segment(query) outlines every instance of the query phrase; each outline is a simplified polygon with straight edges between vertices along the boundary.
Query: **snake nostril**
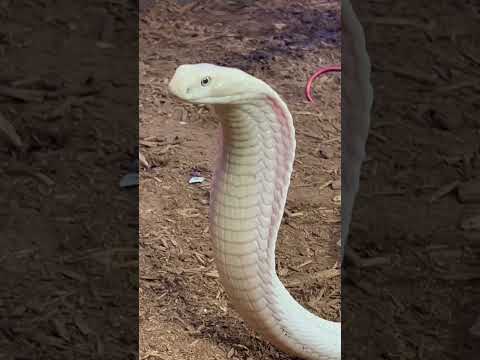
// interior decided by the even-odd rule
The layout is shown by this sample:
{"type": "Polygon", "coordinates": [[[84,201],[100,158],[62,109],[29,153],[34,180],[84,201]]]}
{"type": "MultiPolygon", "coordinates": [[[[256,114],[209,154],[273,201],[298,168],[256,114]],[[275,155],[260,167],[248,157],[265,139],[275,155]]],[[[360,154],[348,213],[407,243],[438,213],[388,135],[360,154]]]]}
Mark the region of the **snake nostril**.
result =
{"type": "Polygon", "coordinates": [[[186,88],[185,92],[187,93],[185,94],[189,94],[191,90],[191,88],[187,87],[189,88],[186,88]]]}

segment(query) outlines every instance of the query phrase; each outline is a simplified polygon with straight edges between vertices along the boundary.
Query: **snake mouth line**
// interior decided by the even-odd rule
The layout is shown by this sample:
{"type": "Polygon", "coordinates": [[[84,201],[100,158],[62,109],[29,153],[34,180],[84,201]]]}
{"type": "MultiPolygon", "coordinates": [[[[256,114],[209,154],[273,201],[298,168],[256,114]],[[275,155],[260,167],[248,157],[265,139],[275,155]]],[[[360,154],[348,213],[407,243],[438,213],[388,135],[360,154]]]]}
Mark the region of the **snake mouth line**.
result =
{"type": "Polygon", "coordinates": [[[266,100],[270,95],[266,93],[262,92],[249,92],[241,91],[233,93],[223,96],[215,96],[199,97],[189,96],[189,91],[184,90],[180,91],[177,89],[170,83],[168,87],[169,92],[175,97],[180,100],[194,104],[201,105],[242,105],[257,101],[266,100]]]}

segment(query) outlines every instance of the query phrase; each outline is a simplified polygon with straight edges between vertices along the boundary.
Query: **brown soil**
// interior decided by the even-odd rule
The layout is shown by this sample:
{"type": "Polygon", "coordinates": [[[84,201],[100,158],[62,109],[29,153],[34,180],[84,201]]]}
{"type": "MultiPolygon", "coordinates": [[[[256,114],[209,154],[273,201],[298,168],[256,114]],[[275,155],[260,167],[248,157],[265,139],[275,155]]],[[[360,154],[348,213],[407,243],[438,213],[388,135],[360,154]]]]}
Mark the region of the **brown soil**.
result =
{"type": "Polygon", "coordinates": [[[469,330],[480,313],[480,218],[480,131],[478,99],[478,85],[474,81],[480,70],[480,46],[475,34],[480,14],[472,2],[417,2],[413,8],[404,3],[354,1],[355,7],[364,23],[369,53],[372,61],[375,103],[367,148],[368,158],[363,167],[361,185],[352,219],[350,245],[364,257],[391,256],[391,264],[369,268],[346,268],[350,281],[344,281],[342,289],[343,342],[345,359],[479,359],[480,341],[469,330]],[[429,21],[436,27],[427,26],[429,21]]]}
{"type": "Polygon", "coordinates": [[[298,144],[294,173],[287,203],[290,216],[285,216],[279,235],[277,255],[278,273],[295,298],[318,315],[334,321],[340,321],[340,272],[335,267],[339,254],[337,243],[340,232],[339,199],[340,163],[340,80],[338,76],[327,77],[316,82],[316,103],[311,105],[304,98],[304,88],[307,78],[320,65],[338,64],[340,60],[340,17],[338,1],[304,1],[302,5],[284,0],[262,2],[244,1],[213,1],[177,2],[157,1],[141,18],[140,79],[140,150],[152,168],[141,170],[140,198],[140,346],[142,359],[289,359],[256,336],[230,308],[215,271],[207,224],[208,198],[218,122],[208,109],[179,103],[167,94],[166,84],[179,64],[207,62],[241,68],[270,83],[286,101],[294,117],[298,144]],[[195,170],[207,179],[202,185],[191,185],[187,182],[195,170]]]}
{"type": "Polygon", "coordinates": [[[65,359],[70,358],[129,359],[136,353],[137,285],[137,193],[119,188],[119,181],[126,172],[136,144],[137,100],[130,90],[136,87],[136,27],[132,17],[137,15],[132,4],[93,1],[75,2],[60,2],[48,0],[29,1],[1,1],[0,6],[0,86],[0,272],[0,359],[65,359]],[[13,145],[3,130],[8,121],[21,140],[13,145]]]}

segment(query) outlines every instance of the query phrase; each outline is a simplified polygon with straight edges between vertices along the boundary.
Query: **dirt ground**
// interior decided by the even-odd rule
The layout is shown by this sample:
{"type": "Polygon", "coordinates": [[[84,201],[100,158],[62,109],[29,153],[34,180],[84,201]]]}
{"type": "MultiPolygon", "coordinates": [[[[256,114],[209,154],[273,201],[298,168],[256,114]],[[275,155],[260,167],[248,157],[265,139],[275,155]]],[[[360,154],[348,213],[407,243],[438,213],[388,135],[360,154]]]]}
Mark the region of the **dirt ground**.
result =
{"type": "Polygon", "coordinates": [[[137,87],[136,10],[133,4],[94,1],[74,2],[60,2],[50,0],[2,1],[0,7],[0,120],[0,359],[132,359],[137,353],[138,286],[137,273],[138,193],[133,189],[127,190],[119,188],[119,181],[126,172],[137,142],[137,100],[134,91],[137,87]],[[19,138],[5,136],[5,123],[9,123],[19,138]]]}
{"type": "Polygon", "coordinates": [[[277,260],[280,277],[295,298],[315,313],[330,320],[340,321],[340,270],[334,267],[339,258],[340,214],[340,77],[335,75],[320,79],[315,85],[316,104],[309,104],[304,97],[304,88],[307,78],[319,65],[340,64],[340,1],[306,1],[298,3],[282,0],[260,2],[248,1],[169,1],[157,2],[141,16],[140,27],[140,150],[151,167],[141,169],[140,203],[140,358],[172,360],[251,359],[289,359],[257,337],[229,307],[214,266],[207,225],[208,198],[218,122],[207,108],[191,106],[178,102],[167,94],[166,84],[179,64],[207,62],[240,68],[270,83],[287,102],[294,118],[297,137],[297,152],[292,183],[286,207],[289,215],[284,217],[279,236],[277,260]],[[187,182],[194,173],[206,177],[205,183],[192,185],[187,182]]]}
{"type": "Polygon", "coordinates": [[[469,331],[480,314],[480,218],[480,131],[477,78],[480,70],[480,47],[476,33],[480,17],[475,2],[442,1],[436,2],[418,1],[413,8],[402,2],[394,3],[383,1],[354,1],[355,8],[364,23],[368,50],[372,61],[375,98],[370,134],[367,146],[368,158],[363,168],[360,190],[352,219],[352,229],[349,244],[366,258],[382,256],[391,258],[390,264],[364,269],[347,267],[348,278],[342,282],[342,339],[345,359],[480,359],[480,340],[469,331]]]}

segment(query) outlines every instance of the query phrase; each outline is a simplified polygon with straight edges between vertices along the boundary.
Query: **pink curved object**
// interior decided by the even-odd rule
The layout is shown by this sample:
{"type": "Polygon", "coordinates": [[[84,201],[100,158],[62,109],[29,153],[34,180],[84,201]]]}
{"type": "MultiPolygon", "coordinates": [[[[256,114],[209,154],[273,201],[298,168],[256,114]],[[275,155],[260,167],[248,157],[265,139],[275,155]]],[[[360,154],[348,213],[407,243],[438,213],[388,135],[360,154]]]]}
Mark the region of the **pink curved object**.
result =
{"type": "Polygon", "coordinates": [[[315,79],[326,73],[331,72],[340,72],[341,70],[341,66],[339,65],[335,65],[333,66],[323,67],[319,69],[308,79],[305,91],[306,98],[311,102],[313,102],[312,91],[312,85],[315,79]]]}

